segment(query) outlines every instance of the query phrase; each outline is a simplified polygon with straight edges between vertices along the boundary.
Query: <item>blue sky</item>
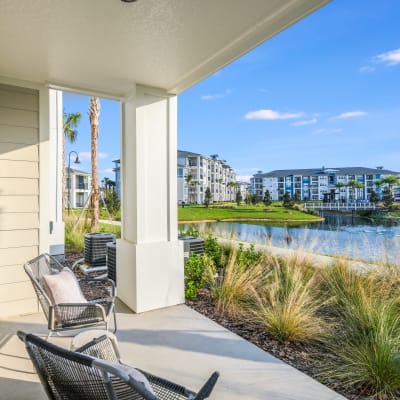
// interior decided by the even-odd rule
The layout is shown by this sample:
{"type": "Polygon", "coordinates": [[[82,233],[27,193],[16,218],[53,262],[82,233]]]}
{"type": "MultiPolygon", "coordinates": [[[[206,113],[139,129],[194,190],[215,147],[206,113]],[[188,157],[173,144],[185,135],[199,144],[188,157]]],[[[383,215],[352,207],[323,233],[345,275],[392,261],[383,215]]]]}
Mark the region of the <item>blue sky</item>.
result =
{"type": "MultiPolygon", "coordinates": [[[[400,0],[383,0],[379,3],[371,0],[336,0],[185,92],[178,97],[178,148],[208,155],[217,153],[233,167],[241,178],[247,178],[258,170],[266,171],[291,168],[360,166],[373,167],[380,165],[400,172],[400,0]]],[[[101,175],[113,176],[107,173],[112,167],[112,160],[119,157],[119,106],[117,102],[103,100],[99,149],[104,158],[99,160],[101,175]]],[[[72,147],[82,153],[90,151],[89,127],[87,115],[88,98],[68,94],[64,96],[64,106],[67,112],[81,111],[83,119],[79,127],[80,140],[72,147]]],[[[90,171],[90,162],[81,166],[90,171]]]]}

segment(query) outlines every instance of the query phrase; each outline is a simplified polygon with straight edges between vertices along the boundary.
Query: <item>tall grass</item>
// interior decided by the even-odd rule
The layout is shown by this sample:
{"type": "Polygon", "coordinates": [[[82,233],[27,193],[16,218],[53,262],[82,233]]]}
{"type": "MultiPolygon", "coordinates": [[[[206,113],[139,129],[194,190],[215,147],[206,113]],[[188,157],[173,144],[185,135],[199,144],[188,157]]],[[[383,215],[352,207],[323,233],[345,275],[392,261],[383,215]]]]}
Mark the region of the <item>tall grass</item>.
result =
{"type": "Polygon", "coordinates": [[[377,399],[397,399],[400,395],[400,310],[398,297],[393,296],[393,288],[380,279],[376,274],[367,273],[361,274],[351,270],[342,263],[325,272],[325,283],[332,297],[332,311],[336,318],[337,328],[328,344],[328,348],[338,357],[326,368],[325,375],[337,378],[340,383],[348,387],[354,387],[365,394],[377,399]]]}
{"type": "Polygon", "coordinates": [[[207,272],[207,282],[217,312],[241,320],[256,320],[265,327],[266,332],[280,342],[293,341],[308,342],[318,340],[318,345],[326,348],[332,355],[321,369],[321,378],[344,391],[356,393],[362,398],[385,400],[400,399],[400,268],[383,261],[380,269],[361,269],[345,260],[339,260],[333,265],[318,269],[304,252],[298,251],[291,256],[276,256],[255,254],[254,248],[247,249],[224,245],[219,252],[212,240],[212,255],[220,255],[219,270],[212,263],[207,272]]]}
{"type": "Polygon", "coordinates": [[[324,322],[317,314],[321,304],[316,290],[317,282],[317,273],[311,268],[309,259],[301,253],[297,253],[293,256],[279,258],[261,254],[252,247],[245,249],[241,246],[237,248],[233,246],[223,248],[221,256],[225,261],[228,256],[226,264],[219,273],[214,269],[208,271],[208,280],[211,294],[217,313],[236,318],[246,317],[250,319],[254,319],[264,325],[269,334],[280,341],[294,340],[301,341],[309,341],[320,337],[326,326],[324,322]]]}
{"type": "MultiPolygon", "coordinates": [[[[79,252],[83,251],[84,247],[84,235],[90,232],[90,224],[85,224],[85,221],[82,221],[77,224],[75,218],[68,218],[65,222],[65,246],[67,251],[79,252]]],[[[114,233],[116,237],[120,237],[121,231],[121,227],[119,226],[101,223],[99,226],[99,232],[103,232],[114,233]]]]}
{"type": "Polygon", "coordinates": [[[208,269],[208,283],[213,301],[217,312],[222,315],[235,316],[239,316],[246,311],[252,306],[254,306],[255,300],[254,294],[257,287],[263,280],[264,271],[260,265],[255,265],[250,268],[244,269],[242,264],[237,257],[237,252],[235,248],[231,248],[231,250],[227,264],[219,273],[214,269],[208,269]]]}
{"type": "Polygon", "coordinates": [[[263,288],[257,295],[257,307],[253,312],[254,318],[263,325],[272,337],[281,342],[288,341],[310,341],[321,337],[325,330],[327,324],[317,315],[322,303],[318,297],[316,288],[317,280],[315,271],[311,270],[302,258],[278,257],[270,257],[269,262],[270,272],[263,288]],[[304,263],[298,263],[301,259],[304,263]]]}

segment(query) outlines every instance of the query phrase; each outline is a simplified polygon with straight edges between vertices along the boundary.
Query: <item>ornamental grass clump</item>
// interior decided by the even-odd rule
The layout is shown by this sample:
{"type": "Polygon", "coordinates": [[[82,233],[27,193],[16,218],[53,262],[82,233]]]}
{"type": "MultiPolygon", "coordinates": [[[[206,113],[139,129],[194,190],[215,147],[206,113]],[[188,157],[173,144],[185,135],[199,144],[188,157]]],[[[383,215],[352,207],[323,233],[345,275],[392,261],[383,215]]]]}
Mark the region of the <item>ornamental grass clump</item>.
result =
{"type": "Polygon", "coordinates": [[[328,343],[328,348],[336,357],[323,373],[322,376],[336,379],[338,386],[353,388],[371,398],[383,400],[400,398],[400,308],[398,296],[393,296],[392,288],[382,284],[375,274],[355,272],[349,269],[344,265],[337,265],[325,272],[325,282],[332,296],[332,311],[336,318],[337,327],[328,343]]]}
{"type": "MultiPolygon", "coordinates": [[[[67,251],[76,252],[82,252],[84,249],[84,235],[91,232],[90,224],[84,222],[84,220],[77,223],[74,217],[66,218],[65,225],[65,246],[67,251]]],[[[98,232],[104,232],[111,233],[115,234],[118,239],[121,234],[121,227],[119,226],[101,223],[98,228],[98,232]]]]}
{"type": "Polygon", "coordinates": [[[261,264],[253,266],[244,270],[242,265],[237,258],[237,250],[232,248],[229,259],[223,269],[216,273],[216,269],[208,271],[208,284],[215,307],[217,312],[222,315],[233,316],[237,317],[241,315],[255,304],[254,299],[254,294],[258,286],[262,283],[264,272],[261,264]]]}
{"type": "Polygon", "coordinates": [[[269,260],[270,271],[263,288],[257,295],[257,308],[253,312],[255,320],[264,325],[269,334],[279,342],[292,341],[299,341],[306,342],[318,339],[322,336],[326,328],[326,324],[317,313],[322,303],[318,296],[318,290],[316,290],[316,273],[303,264],[294,262],[296,259],[282,257],[280,258],[274,257],[269,260]]]}
{"type": "Polygon", "coordinates": [[[85,227],[83,223],[78,224],[75,228],[75,222],[72,218],[68,218],[65,223],[65,246],[68,251],[79,252],[83,251],[84,247],[84,236],[89,230],[85,227]]]}

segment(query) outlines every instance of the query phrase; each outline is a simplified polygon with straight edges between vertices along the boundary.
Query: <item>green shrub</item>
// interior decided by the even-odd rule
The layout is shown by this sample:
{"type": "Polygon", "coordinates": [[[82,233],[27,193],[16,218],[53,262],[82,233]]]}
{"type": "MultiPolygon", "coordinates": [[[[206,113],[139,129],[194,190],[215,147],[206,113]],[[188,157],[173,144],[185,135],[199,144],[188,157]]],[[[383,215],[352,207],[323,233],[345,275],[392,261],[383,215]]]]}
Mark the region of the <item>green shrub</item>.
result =
{"type": "Polygon", "coordinates": [[[199,237],[199,231],[198,231],[195,229],[190,227],[185,230],[179,230],[179,236],[188,236],[199,237]]]}
{"type": "Polygon", "coordinates": [[[242,269],[247,269],[254,266],[258,265],[261,261],[263,257],[263,253],[260,251],[256,251],[253,243],[246,247],[240,242],[237,252],[236,256],[237,260],[236,261],[242,269]]]}
{"type": "Polygon", "coordinates": [[[221,267],[221,246],[220,246],[217,238],[210,234],[205,240],[204,247],[205,255],[207,255],[213,262],[216,267],[219,268],[221,267]]]}
{"type": "Polygon", "coordinates": [[[193,300],[196,296],[198,292],[204,285],[204,281],[205,269],[206,265],[210,263],[207,257],[208,256],[204,256],[192,253],[189,257],[185,264],[184,268],[185,282],[185,297],[190,300],[193,300]]]}

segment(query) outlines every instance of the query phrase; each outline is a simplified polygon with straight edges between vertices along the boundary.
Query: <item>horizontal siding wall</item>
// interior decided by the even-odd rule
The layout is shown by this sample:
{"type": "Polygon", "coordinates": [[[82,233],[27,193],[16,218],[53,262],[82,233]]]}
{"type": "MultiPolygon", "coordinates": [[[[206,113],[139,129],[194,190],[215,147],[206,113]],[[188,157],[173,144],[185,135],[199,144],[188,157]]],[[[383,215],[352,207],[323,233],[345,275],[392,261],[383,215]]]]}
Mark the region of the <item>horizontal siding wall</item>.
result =
{"type": "Polygon", "coordinates": [[[37,91],[4,85],[0,85],[0,318],[10,315],[30,313],[38,311],[37,302],[32,287],[22,267],[23,263],[38,255],[39,242],[39,98],[37,91]]]}

